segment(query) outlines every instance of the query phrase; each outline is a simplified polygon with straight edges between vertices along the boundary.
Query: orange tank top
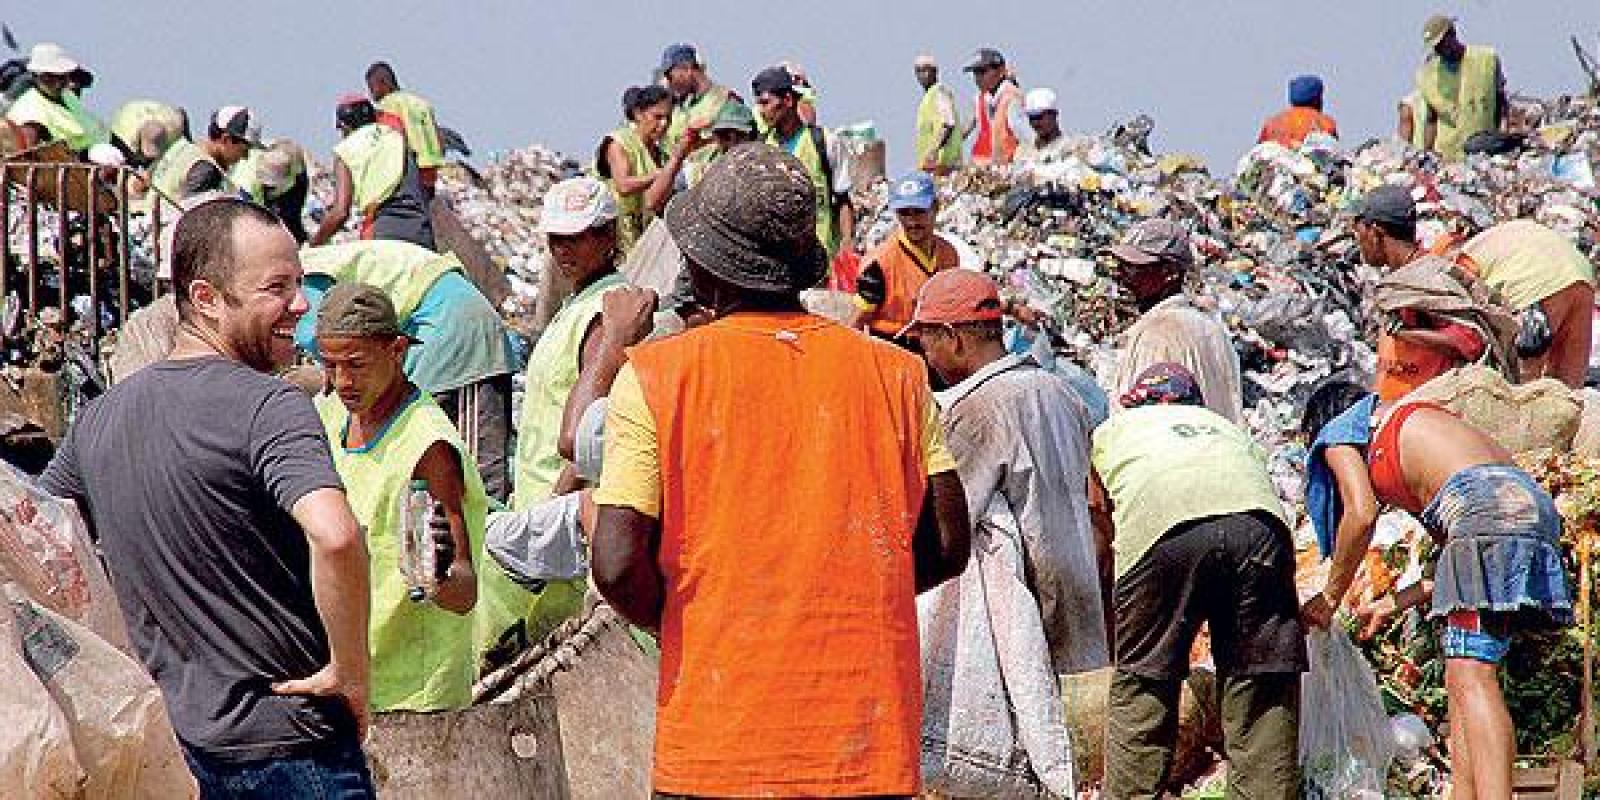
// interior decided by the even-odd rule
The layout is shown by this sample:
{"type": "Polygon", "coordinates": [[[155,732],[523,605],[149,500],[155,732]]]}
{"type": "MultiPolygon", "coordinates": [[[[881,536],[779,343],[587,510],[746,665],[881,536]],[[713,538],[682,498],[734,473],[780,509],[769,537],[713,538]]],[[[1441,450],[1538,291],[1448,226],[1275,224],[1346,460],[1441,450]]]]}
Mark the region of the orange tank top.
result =
{"type": "Polygon", "coordinates": [[[927,483],[922,427],[930,398],[923,365],[915,356],[864,334],[804,313],[741,313],[629,352],[657,428],[662,498],[658,560],[665,582],[654,772],[655,791],[700,796],[914,795],[918,791],[921,685],[912,539],[927,483]]]}
{"type": "Polygon", "coordinates": [[[871,329],[882,336],[892,338],[904,328],[913,315],[917,296],[922,287],[934,273],[959,266],[959,255],[953,246],[941,237],[936,237],[934,253],[929,256],[916,250],[897,233],[882,243],[871,257],[871,261],[879,265],[885,280],[885,297],[868,324],[871,329]]]}
{"type": "Polygon", "coordinates": [[[1385,333],[1380,336],[1377,347],[1377,373],[1376,390],[1381,401],[1387,403],[1394,401],[1459,364],[1461,360],[1453,354],[1419,343],[1407,340],[1385,333]]]}

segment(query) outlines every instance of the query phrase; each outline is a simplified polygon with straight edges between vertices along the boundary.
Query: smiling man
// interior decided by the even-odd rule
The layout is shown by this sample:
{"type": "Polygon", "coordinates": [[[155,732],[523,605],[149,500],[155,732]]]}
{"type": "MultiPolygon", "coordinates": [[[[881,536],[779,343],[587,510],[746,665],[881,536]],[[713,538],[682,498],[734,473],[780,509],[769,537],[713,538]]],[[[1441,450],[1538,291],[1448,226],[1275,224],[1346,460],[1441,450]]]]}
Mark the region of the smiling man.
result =
{"type": "Polygon", "coordinates": [[[869,257],[858,281],[856,303],[863,313],[860,319],[874,335],[887,339],[897,338],[911,319],[918,292],[932,275],[960,266],[960,253],[935,227],[939,205],[936,187],[932,177],[924,172],[914,172],[890,185],[889,203],[898,224],[890,235],[869,257]]]}
{"type": "Polygon", "coordinates": [[[242,201],[219,198],[190,209],[176,224],[173,240],[173,279],[181,328],[172,356],[139,371],[84,408],[40,481],[46,492],[78,502],[97,535],[137,655],[160,686],[176,732],[204,798],[374,796],[359,737],[368,713],[368,562],[362,536],[329,455],[328,441],[308,396],[269,373],[294,359],[293,328],[306,309],[294,239],[268,211],[242,201]]]}

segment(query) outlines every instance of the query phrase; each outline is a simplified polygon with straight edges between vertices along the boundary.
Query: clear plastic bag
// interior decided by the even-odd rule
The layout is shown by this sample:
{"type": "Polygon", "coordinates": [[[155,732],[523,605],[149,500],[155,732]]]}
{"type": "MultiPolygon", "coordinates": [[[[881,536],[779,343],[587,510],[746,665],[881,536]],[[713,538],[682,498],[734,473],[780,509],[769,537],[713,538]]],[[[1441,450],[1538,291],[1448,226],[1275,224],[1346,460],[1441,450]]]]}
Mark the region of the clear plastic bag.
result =
{"type": "Polygon", "coordinates": [[[1358,650],[1343,627],[1336,623],[1328,630],[1314,630],[1309,634],[1310,669],[1302,678],[1301,715],[1299,729],[1299,760],[1302,772],[1302,796],[1311,800],[1382,799],[1389,767],[1394,755],[1395,743],[1372,667],[1358,650]]]}

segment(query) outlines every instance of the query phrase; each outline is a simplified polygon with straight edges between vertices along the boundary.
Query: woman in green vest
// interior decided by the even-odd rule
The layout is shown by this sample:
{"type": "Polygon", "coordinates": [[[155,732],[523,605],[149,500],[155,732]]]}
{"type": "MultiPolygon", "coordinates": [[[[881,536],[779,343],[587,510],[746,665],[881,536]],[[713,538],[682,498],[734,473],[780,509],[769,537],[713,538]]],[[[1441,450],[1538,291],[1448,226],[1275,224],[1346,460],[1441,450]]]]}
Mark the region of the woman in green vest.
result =
{"type": "Polygon", "coordinates": [[[617,204],[617,243],[620,253],[625,255],[648,225],[650,216],[644,195],[667,160],[661,146],[672,114],[672,96],[663,86],[630,87],[623,95],[623,110],[627,123],[603,137],[597,149],[595,171],[600,177],[608,181],[617,204]]]}

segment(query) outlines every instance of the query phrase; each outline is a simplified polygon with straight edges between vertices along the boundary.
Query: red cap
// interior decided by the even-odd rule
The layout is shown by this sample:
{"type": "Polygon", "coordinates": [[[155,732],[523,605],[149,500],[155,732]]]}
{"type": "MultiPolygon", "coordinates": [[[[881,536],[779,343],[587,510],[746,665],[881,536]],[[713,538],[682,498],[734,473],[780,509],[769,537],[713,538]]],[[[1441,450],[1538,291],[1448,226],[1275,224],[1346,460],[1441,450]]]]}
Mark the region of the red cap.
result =
{"type": "Polygon", "coordinates": [[[946,324],[996,320],[1003,316],[1003,308],[996,283],[987,274],[974,270],[956,268],[938,272],[925,283],[919,292],[912,319],[902,334],[913,325],[921,323],[946,324]]]}

